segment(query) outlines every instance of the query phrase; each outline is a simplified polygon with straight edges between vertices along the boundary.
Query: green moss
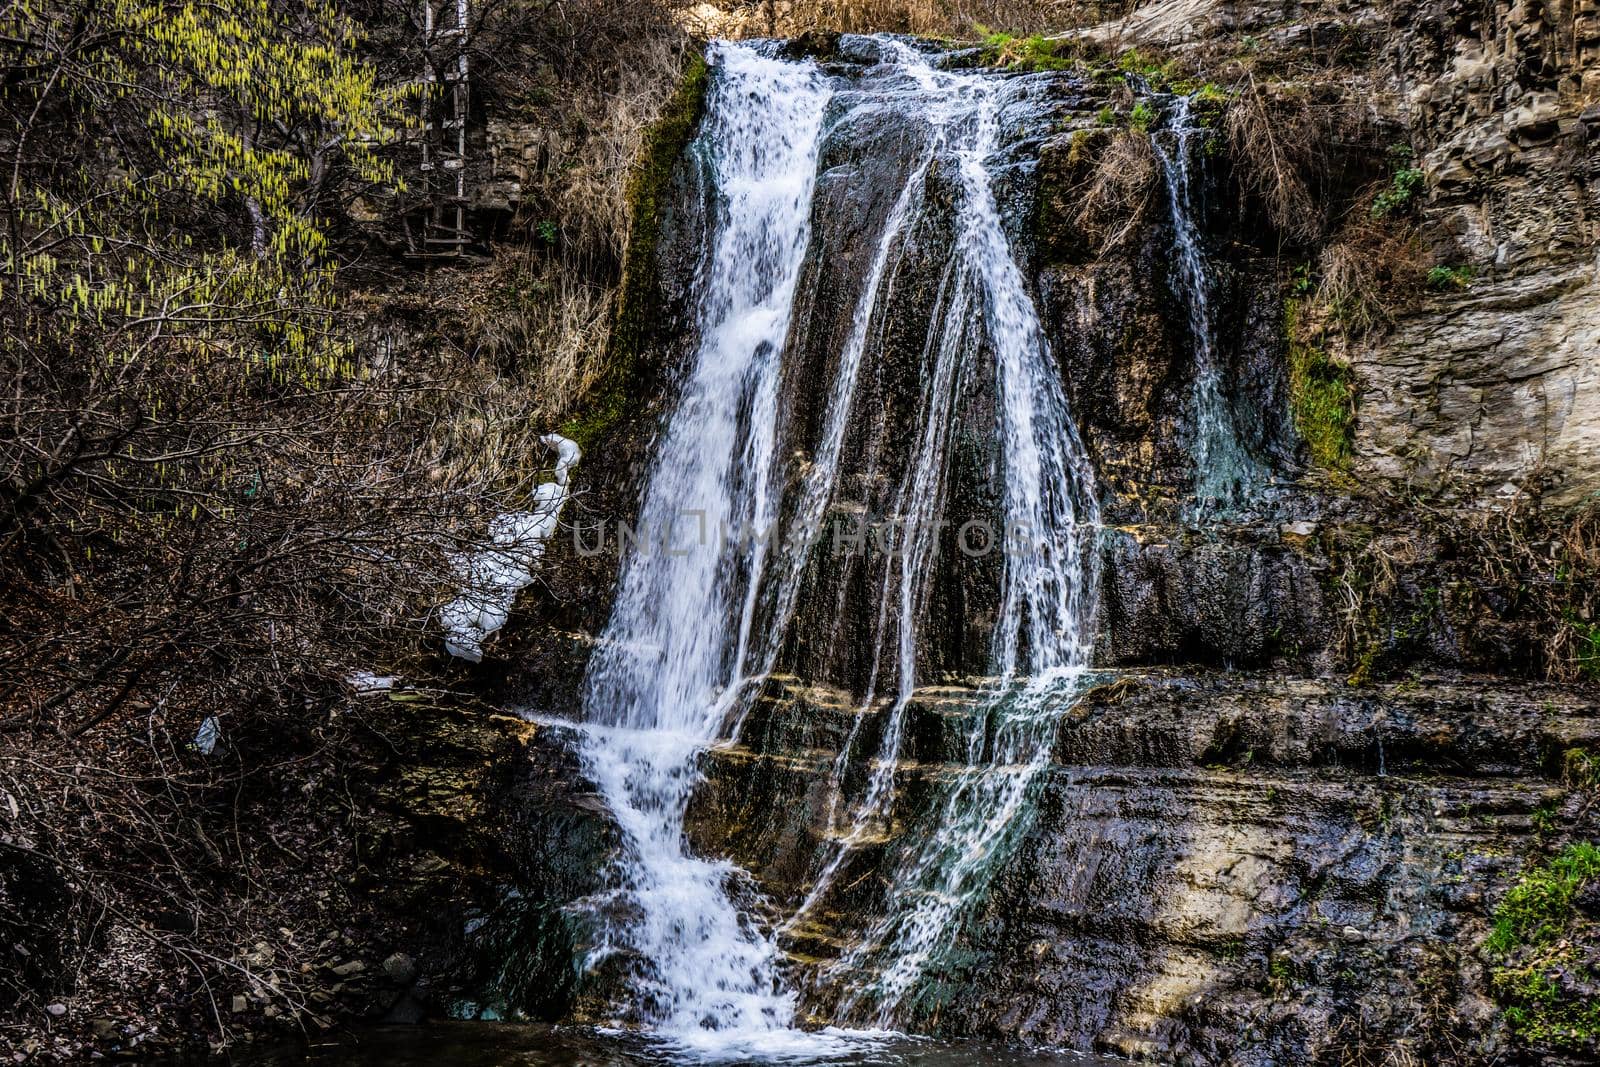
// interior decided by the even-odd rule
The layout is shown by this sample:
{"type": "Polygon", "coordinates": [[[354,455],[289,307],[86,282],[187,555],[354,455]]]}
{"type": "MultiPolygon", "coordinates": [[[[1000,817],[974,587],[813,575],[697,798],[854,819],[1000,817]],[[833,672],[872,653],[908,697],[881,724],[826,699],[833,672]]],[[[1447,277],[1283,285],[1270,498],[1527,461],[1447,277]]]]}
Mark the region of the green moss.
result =
{"type": "Polygon", "coordinates": [[[1077,129],[1071,136],[1066,158],[1066,167],[1075,172],[1079,171],[1093,160],[1093,154],[1103,147],[1106,137],[1105,131],[1096,129],[1077,129]]]}
{"type": "Polygon", "coordinates": [[[1439,265],[1432,268],[1427,272],[1426,283],[1428,288],[1435,291],[1462,291],[1469,287],[1475,275],[1474,267],[1464,265],[1452,267],[1439,265]]]}
{"type": "Polygon", "coordinates": [[[1276,989],[1286,988],[1296,984],[1297,977],[1295,965],[1287,955],[1274,955],[1269,962],[1268,975],[1271,985],[1276,989]]]}
{"type": "Polygon", "coordinates": [[[1133,108],[1129,118],[1129,127],[1142,132],[1147,131],[1155,118],[1155,112],[1148,102],[1142,100],[1133,108]]]}
{"type": "Polygon", "coordinates": [[[1325,351],[1300,338],[1299,320],[1300,306],[1296,299],[1285,300],[1285,326],[1288,343],[1290,405],[1296,428],[1309,447],[1313,462],[1329,470],[1343,471],[1348,469],[1353,435],[1354,411],[1353,374],[1348,366],[1334,362],[1325,351]]]}
{"type": "Polygon", "coordinates": [[[1021,36],[1001,31],[993,31],[980,25],[976,27],[983,37],[983,61],[985,65],[1011,70],[1032,71],[1065,69],[1073,65],[1072,57],[1062,53],[1062,41],[1037,34],[1021,36]]]}
{"type": "Polygon", "coordinates": [[[1540,948],[1558,939],[1573,913],[1573,900],[1579,890],[1590,881],[1600,877],[1600,848],[1586,842],[1568,846],[1547,864],[1531,869],[1509,890],[1496,909],[1494,929],[1484,947],[1491,955],[1503,957],[1520,947],[1540,948]]]}
{"type": "Polygon", "coordinates": [[[627,196],[631,211],[631,229],[604,364],[598,381],[584,405],[583,413],[568,420],[559,431],[586,449],[638,406],[643,398],[634,387],[640,356],[648,344],[660,307],[656,253],[661,234],[661,217],[676,164],[693,137],[703,114],[710,73],[704,57],[697,54],[687,67],[676,92],[646,134],[643,147],[629,180],[627,196]]]}
{"type": "Polygon", "coordinates": [[[1503,962],[1492,971],[1493,989],[1504,1006],[1505,1018],[1515,1034],[1525,1042],[1567,1048],[1590,1047],[1600,1036],[1600,1002],[1572,992],[1595,980],[1584,961],[1583,941],[1592,940],[1593,928],[1578,918],[1574,904],[1577,894],[1600,877],[1600,847],[1584,842],[1567,846],[1547,863],[1529,868],[1496,906],[1493,929],[1484,946],[1486,954],[1503,962]]]}

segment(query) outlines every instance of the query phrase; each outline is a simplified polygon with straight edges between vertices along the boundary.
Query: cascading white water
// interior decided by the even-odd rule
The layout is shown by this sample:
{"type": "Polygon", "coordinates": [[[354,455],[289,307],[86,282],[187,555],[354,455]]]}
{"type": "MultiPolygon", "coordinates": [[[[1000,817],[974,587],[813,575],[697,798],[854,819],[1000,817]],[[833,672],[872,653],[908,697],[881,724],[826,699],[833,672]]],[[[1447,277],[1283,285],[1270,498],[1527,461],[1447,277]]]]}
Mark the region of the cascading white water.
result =
{"type": "MultiPolygon", "coordinates": [[[[847,987],[840,1010],[848,1015],[869,1008],[871,1020],[883,1026],[936,953],[952,939],[961,913],[976,899],[1024,807],[1029,787],[1048,757],[1056,713],[1068,705],[1091,651],[1096,564],[1091,539],[1097,518],[1092,473],[1078,442],[1034,306],[1010,249],[985,165],[998,140],[998,116],[1015,84],[982,75],[936,71],[909,47],[890,42],[906,86],[895,86],[902,105],[928,117],[932,132],[924,161],[911,171],[893,218],[919,199],[931,160],[944,155],[957,165],[963,197],[956,221],[956,248],[940,283],[926,345],[932,358],[923,382],[920,435],[898,497],[895,517],[906,538],[899,567],[885,569],[880,612],[895,611],[895,692],[864,794],[791,924],[820,901],[852,848],[878,834],[894,800],[894,772],[916,683],[916,651],[936,540],[956,382],[986,348],[995,360],[1005,528],[1013,533],[1002,577],[1000,612],[990,654],[994,680],[967,737],[966,767],[944,800],[937,819],[902,859],[886,912],[829,973],[847,987]],[[872,966],[879,974],[867,985],[855,979],[872,966]]],[[[874,287],[868,285],[856,322],[870,316],[874,287]]],[[[883,259],[893,234],[885,233],[878,255],[883,259]]],[[[834,775],[849,755],[853,732],[834,775]]]]}
{"type": "Polygon", "coordinates": [[[1187,303],[1190,330],[1196,350],[1194,390],[1195,422],[1194,456],[1196,465],[1195,498],[1203,506],[1210,503],[1229,504],[1245,499],[1261,480],[1261,471],[1241,442],[1235,420],[1225,398],[1221,368],[1218,359],[1208,277],[1195,218],[1191,176],[1195,141],[1210,134],[1194,121],[1190,98],[1176,97],[1165,129],[1151,138],[1163,168],[1171,222],[1174,229],[1180,295],[1187,303]]]}
{"type": "MultiPolygon", "coordinates": [[[[874,964],[879,974],[867,984],[858,984],[842,1002],[846,1015],[869,1007],[871,1020],[884,1025],[934,957],[953,939],[961,916],[978,897],[1017,822],[1030,786],[1050,755],[1056,717],[1066,708],[1090,659],[1097,567],[1091,539],[1098,517],[1091,468],[1079,443],[1037,314],[1005,234],[985,162],[998,142],[998,115],[1019,82],[936,70],[909,55],[914,76],[933,101],[964,112],[960,135],[949,143],[963,183],[955,257],[930,334],[940,353],[929,389],[950,390],[958,362],[970,362],[983,346],[994,356],[1007,549],[997,625],[990,649],[991,688],[973,715],[966,743],[966,768],[947,794],[938,817],[902,859],[887,912],[834,967],[841,974],[874,964]]],[[[901,742],[901,722],[915,687],[915,637],[929,554],[924,545],[915,545],[899,575],[899,686],[878,758],[883,775],[891,777],[901,742]]],[[[902,509],[920,517],[932,509],[942,474],[942,442],[952,397],[944,394],[925,407],[925,441],[902,502],[902,509]]],[[[883,799],[869,793],[860,813],[882,818],[883,799]]]]}
{"type": "Polygon", "coordinates": [[[774,941],[738,910],[729,894],[732,865],[693,856],[685,846],[683,820],[703,746],[717,738],[749,672],[751,617],[767,560],[765,541],[715,543],[720,530],[770,527],[780,505],[774,476],[779,361],[806,246],[819,140],[829,87],[814,66],[768,59],[750,48],[716,44],[711,51],[714,75],[697,149],[707,158],[717,199],[709,269],[701,281],[700,345],[654,459],[639,517],[639,529],[662,536],[625,560],[609,622],[586,676],[581,755],[623,830],[624,845],[596,956],[622,952],[629,960],[639,1021],[687,1040],[715,1032],[759,1032],[788,1027],[795,999],[778,984],[774,941]]]}
{"type": "MultiPolygon", "coordinates": [[[[642,531],[677,530],[671,550],[636,551],[624,564],[611,617],[586,676],[580,754],[624,834],[609,896],[593,903],[601,931],[590,962],[617,955],[626,961],[636,1020],[686,1043],[729,1048],[727,1037],[790,1033],[796,998],[780,984],[775,943],[731,898],[736,868],[688,852],[683,825],[701,751],[739,720],[755,682],[770,671],[798,593],[802,554],[769,559],[768,539],[698,544],[701,530],[770,529],[783,511],[777,387],[795,289],[809,238],[810,204],[829,88],[815,66],[768,59],[755,47],[718,44],[706,118],[695,149],[707,163],[716,195],[712,253],[702,283],[698,349],[657,450],[638,518],[642,531]]],[[[1015,541],[1004,563],[991,659],[994,680],[966,742],[966,767],[939,806],[937,820],[902,857],[890,909],[840,967],[867,965],[878,977],[868,989],[846,979],[845,1007],[860,1003],[882,1024],[949,937],[1020,821],[1030,784],[1047,758],[1055,719],[1088,661],[1096,584],[1093,482],[1031,299],[1009,246],[986,167],[999,142],[999,115],[1017,83],[977,73],[939,72],[903,43],[882,39],[888,70],[877,72],[869,103],[919,116],[926,138],[879,233],[824,409],[820,437],[792,492],[790,525],[806,530],[825,514],[874,317],[893,294],[893,268],[922,212],[933,166],[957,177],[956,245],[939,285],[927,339],[916,443],[898,493],[897,518],[910,541],[897,566],[886,567],[880,599],[893,631],[894,697],[869,781],[811,895],[819,898],[847,852],[889,811],[904,723],[916,686],[916,652],[937,538],[958,385],[987,355],[993,363],[1001,521],[1015,541]]]]}
{"type": "MultiPolygon", "coordinates": [[[[899,547],[903,558],[900,568],[886,567],[879,596],[878,634],[892,606],[896,611],[895,671],[896,697],[887,714],[881,750],[892,754],[898,750],[915,681],[916,621],[923,584],[914,577],[924,574],[933,550],[939,485],[942,479],[951,399],[962,336],[960,331],[930,332],[936,355],[921,392],[922,430],[896,510],[908,543],[899,547]]],[[[925,116],[929,128],[925,148],[906,180],[885,223],[864,290],[855,310],[845,360],[858,367],[878,303],[879,291],[893,255],[922,206],[930,166],[948,147],[950,127],[971,114],[970,94],[980,89],[974,80],[966,93],[931,93],[932,72],[922,58],[903,42],[888,39],[884,44],[900,69],[876,95],[879,100],[925,116]]],[[[894,761],[881,759],[871,765],[866,791],[804,901],[785,923],[788,928],[800,921],[822,898],[853,848],[877,835],[877,824],[886,818],[894,796],[894,761]]],[[[954,257],[941,278],[936,307],[946,309],[952,300],[965,307],[970,279],[956,269],[961,259],[954,257]]],[[[857,715],[833,767],[835,805],[829,819],[837,819],[842,782],[864,716],[857,715]]],[[[875,703],[884,647],[877,647],[862,710],[875,703]]]]}

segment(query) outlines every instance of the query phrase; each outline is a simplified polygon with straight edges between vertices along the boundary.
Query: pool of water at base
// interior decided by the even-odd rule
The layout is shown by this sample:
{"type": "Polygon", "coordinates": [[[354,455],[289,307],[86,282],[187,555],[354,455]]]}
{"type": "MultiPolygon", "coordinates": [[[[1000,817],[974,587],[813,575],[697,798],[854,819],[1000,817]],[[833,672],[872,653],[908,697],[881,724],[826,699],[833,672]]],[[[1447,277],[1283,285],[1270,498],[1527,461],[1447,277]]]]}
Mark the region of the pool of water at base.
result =
{"type": "Polygon", "coordinates": [[[1108,1067],[1126,1062],[1076,1052],[1041,1050],[980,1042],[940,1040],[876,1032],[822,1031],[782,1043],[729,1044],[708,1048],[680,1044],[640,1034],[534,1024],[466,1022],[402,1027],[380,1027],[306,1045],[261,1050],[233,1057],[233,1062],[248,1067],[288,1067],[300,1064],[324,1064],[345,1067],[666,1067],[680,1065],[815,1067],[849,1064],[870,1067],[1108,1067]]]}

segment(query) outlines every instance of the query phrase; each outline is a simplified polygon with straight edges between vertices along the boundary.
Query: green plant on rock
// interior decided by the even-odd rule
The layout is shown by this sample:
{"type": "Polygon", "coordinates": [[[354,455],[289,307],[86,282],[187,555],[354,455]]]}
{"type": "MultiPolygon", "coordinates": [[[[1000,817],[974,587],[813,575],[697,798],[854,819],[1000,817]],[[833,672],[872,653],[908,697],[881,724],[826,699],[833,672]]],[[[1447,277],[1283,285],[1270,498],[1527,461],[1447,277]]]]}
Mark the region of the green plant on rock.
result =
{"type": "Polygon", "coordinates": [[[1027,71],[1055,70],[1064,69],[1072,65],[1072,56],[1062,54],[1063,41],[1036,34],[1021,36],[1002,31],[993,31],[980,25],[976,27],[983,37],[984,61],[986,65],[1012,70],[1027,71]]]}
{"type": "Polygon", "coordinates": [[[1283,992],[1297,984],[1297,977],[1296,968],[1292,959],[1285,953],[1276,953],[1271,957],[1268,967],[1268,987],[1275,992],[1283,992]]]}
{"type": "Polygon", "coordinates": [[[1591,1047],[1600,1036],[1600,1002],[1579,992],[1596,979],[1585,960],[1584,944],[1596,938],[1595,925],[1579,915],[1575,903],[1582,890],[1600,880],[1600,847],[1586,841],[1567,846],[1546,863],[1528,869],[1495,908],[1493,929],[1483,948],[1497,963],[1492,972],[1492,987],[1503,1005],[1506,1021],[1517,1036],[1528,1043],[1571,1049],[1591,1047]]]}
{"type": "Polygon", "coordinates": [[[1156,116],[1154,110],[1147,101],[1140,100],[1133,109],[1129,117],[1129,124],[1132,129],[1142,132],[1147,132],[1154,121],[1156,116]]]}
{"type": "Polygon", "coordinates": [[[1426,284],[1429,289],[1438,292],[1461,291],[1468,289],[1475,276],[1475,269],[1469,265],[1451,266],[1438,265],[1429,269],[1426,278],[1426,284]]]}
{"type": "Polygon", "coordinates": [[[1176,73],[1176,64],[1171,60],[1160,62],[1141,53],[1138,49],[1131,48],[1118,55],[1117,68],[1122,74],[1142,78],[1152,90],[1162,91],[1170,87],[1176,73]]]}
{"type": "Polygon", "coordinates": [[[1395,172],[1389,187],[1380,192],[1374,201],[1371,210],[1373,217],[1382,218],[1400,214],[1410,209],[1424,187],[1424,174],[1419,168],[1407,167],[1395,172]]]}
{"type": "Polygon", "coordinates": [[[1559,939],[1573,914],[1573,902],[1579,890],[1600,876],[1600,847],[1588,842],[1581,842],[1565,848],[1547,864],[1526,871],[1516,885],[1510,889],[1495,910],[1493,930],[1484,947],[1492,956],[1505,957],[1518,948],[1541,948],[1559,939]]]}
{"type": "Polygon", "coordinates": [[[1600,680],[1600,623],[1588,622],[1569,612],[1567,623],[1575,642],[1573,660],[1579,674],[1593,680],[1600,680]]]}
{"type": "Polygon", "coordinates": [[[1391,146],[1389,156],[1393,172],[1388,186],[1378,193],[1370,209],[1371,216],[1377,220],[1408,213],[1425,188],[1425,177],[1421,169],[1415,166],[1411,149],[1405,145],[1391,146]]]}
{"type": "Polygon", "coordinates": [[[1539,805],[1530,815],[1530,822],[1537,836],[1542,839],[1547,837],[1555,831],[1557,823],[1558,803],[1554,798],[1539,805]]]}
{"type": "Polygon", "coordinates": [[[1334,361],[1325,350],[1311,343],[1303,335],[1299,301],[1291,299],[1285,302],[1285,327],[1288,343],[1290,406],[1296,428],[1310,450],[1313,461],[1326,470],[1348,470],[1354,427],[1354,387],[1352,370],[1347,366],[1334,361]]]}

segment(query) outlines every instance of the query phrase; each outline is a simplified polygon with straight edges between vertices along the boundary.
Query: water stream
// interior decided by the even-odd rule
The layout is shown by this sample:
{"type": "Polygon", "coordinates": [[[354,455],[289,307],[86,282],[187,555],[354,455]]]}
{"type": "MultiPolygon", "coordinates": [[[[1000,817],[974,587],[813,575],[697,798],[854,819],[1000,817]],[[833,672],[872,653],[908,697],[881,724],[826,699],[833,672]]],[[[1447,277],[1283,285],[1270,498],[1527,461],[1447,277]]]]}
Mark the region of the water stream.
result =
{"type": "Polygon", "coordinates": [[[938,952],[947,947],[1015,829],[1033,778],[1048,756],[1055,715],[1069,706],[1077,680],[1089,662],[1096,574],[1090,542],[1097,519],[1093,476],[1067,411],[1065,397],[1032,301],[1008,241],[987,166],[999,140],[999,114],[1021,83],[985,75],[937,70],[907,48],[896,53],[915,89],[911,105],[937,118],[935,150],[956,167],[962,196],[955,224],[957,239],[924,345],[935,355],[924,389],[922,434],[896,509],[908,533],[891,596],[896,612],[896,692],[865,794],[855,811],[853,824],[803,906],[814,904],[854,843],[870,836],[889,811],[907,711],[917,685],[916,656],[935,547],[931,531],[942,502],[955,383],[987,349],[993,359],[1003,486],[1000,529],[1007,531],[998,620],[991,642],[988,691],[970,717],[962,771],[948,790],[935,820],[910,842],[898,862],[888,908],[831,968],[829,978],[845,986],[840,1015],[882,1026],[893,1025],[896,1009],[938,952]]]}
{"type": "Polygon", "coordinates": [[[1263,471],[1244,445],[1225,393],[1224,371],[1218,349],[1210,283],[1197,221],[1198,210],[1193,178],[1197,146],[1213,134],[1195,120],[1189,97],[1173,97],[1165,129],[1155,132],[1150,139],[1163,168],[1169,213],[1174,232],[1178,294],[1187,307],[1191,335],[1195,346],[1194,403],[1194,435],[1191,445],[1196,471],[1194,496],[1199,507],[1224,506],[1244,502],[1264,481],[1263,471]]]}
{"type": "MultiPolygon", "coordinates": [[[[703,530],[770,528],[782,513],[803,528],[828,506],[860,371],[904,246],[924,214],[933,167],[956,178],[955,246],[941,277],[927,334],[915,441],[894,502],[906,542],[879,587],[880,623],[872,685],[895,694],[874,753],[861,753],[853,733],[840,755],[839,779],[854,755],[874,757],[861,794],[838,799],[836,846],[819,860],[811,894],[791,923],[823,896],[850,850],[871,836],[894,802],[894,768],[917,679],[917,653],[942,512],[958,382],[992,365],[998,514],[1005,545],[987,685],[962,743],[963,764],[927,824],[900,846],[890,906],[820,980],[832,987],[837,1017],[882,1028],[894,1025],[896,1008],[954,934],[1025,815],[1031,783],[1047,759],[1055,717],[1068,706],[1091,649],[1096,580],[1094,484],[1027,286],[1010,247],[992,183],[1003,113],[1022,83],[984,73],[940,71],[903,42],[879,39],[882,62],[858,108],[892,108],[916,119],[922,140],[875,242],[820,420],[820,437],[798,478],[785,473],[778,388],[798,281],[807,252],[819,147],[830,121],[831,83],[813,64],[782,61],[759,46],[713,45],[713,82],[695,152],[715,193],[711,253],[700,283],[699,342],[649,472],[638,526],[673,536],[624,560],[613,612],[585,679],[581,757],[622,828],[624,846],[605,899],[593,902],[601,930],[589,964],[620,956],[631,987],[619,1018],[701,1049],[770,1050],[794,1038],[797,995],[781,965],[776,934],[755,919],[749,882],[729,863],[694,855],[685,843],[684,818],[704,748],[736,730],[758,679],[770,672],[796,600],[803,559],[763,539],[704,542],[703,530]]],[[[851,1041],[838,1031],[811,1040],[851,1041]]]]}
{"type": "Polygon", "coordinates": [[[628,1021],[684,1036],[782,1031],[792,1023],[795,997],[778,983],[775,944],[732,900],[733,866],[689,853],[682,826],[701,748],[721,734],[749,670],[751,623],[757,591],[768,562],[765,541],[717,549],[702,532],[770,525],[779,505],[774,477],[779,362],[806,247],[818,145],[830,89],[814,66],[777,61],[749,48],[717,44],[712,51],[715,74],[696,151],[707,161],[717,198],[710,263],[701,283],[700,347],[656,453],[641,506],[639,526],[658,541],[625,560],[611,617],[585,679],[582,757],[624,833],[625,851],[613,874],[615,890],[591,964],[612,953],[627,957],[632,987],[628,1021]]]}

